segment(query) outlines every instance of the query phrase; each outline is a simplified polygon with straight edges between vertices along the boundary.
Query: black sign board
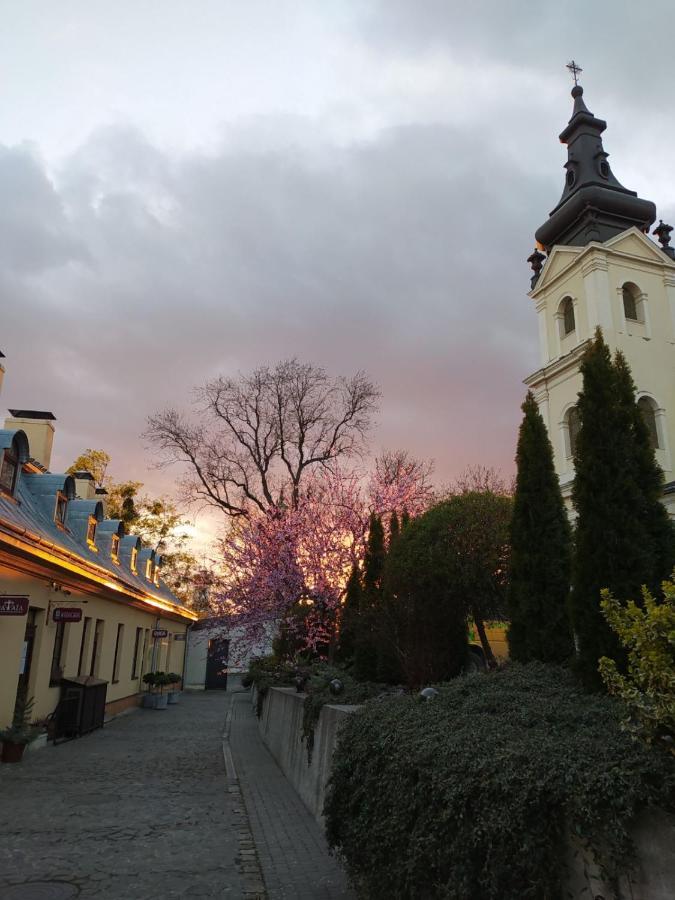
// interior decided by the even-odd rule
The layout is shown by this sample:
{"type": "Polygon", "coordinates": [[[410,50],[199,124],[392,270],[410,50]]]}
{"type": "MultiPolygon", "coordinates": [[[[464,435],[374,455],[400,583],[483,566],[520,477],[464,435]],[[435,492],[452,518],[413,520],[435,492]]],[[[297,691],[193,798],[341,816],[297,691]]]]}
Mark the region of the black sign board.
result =
{"type": "Polygon", "coordinates": [[[80,622],[82,618],[82,612],[81,608],[73,607],[58,607],[53,610],[52,618],[54,622],[80,622]]]}
{"type": "Polygon", "coordinates": [[[185,641],[186,637],[185,633],[175,633],[174,636],[174,640],[177,641],[185,641]]]}
{"type": "Polygon", "coordinates": [[[161,638],[166,638],[168,635],[168,631],[165,629],[153,629],[152,633],[152,637],[156,639],[161,638]]]}
{"type": "Polygon", "coordinates": [[[28,612],[29,606],[29,596],[5,595],[0,595],[0,616],[24,616],[28,612]]]}

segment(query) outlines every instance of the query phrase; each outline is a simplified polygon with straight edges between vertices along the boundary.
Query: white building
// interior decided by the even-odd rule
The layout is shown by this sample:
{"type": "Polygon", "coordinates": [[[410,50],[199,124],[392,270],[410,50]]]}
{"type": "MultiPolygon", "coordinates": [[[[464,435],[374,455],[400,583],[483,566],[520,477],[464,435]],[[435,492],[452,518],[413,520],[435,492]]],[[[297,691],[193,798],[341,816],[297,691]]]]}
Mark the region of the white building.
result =
{"type": "Polygon", "coordinates": [[[675,253],[669,245],[671,228],[661,222],[653,233],[658,236],[661,247],[647,235],[656,218],[656,206],[623,187],[611,172],[601,138],[607,124],[593,115],[583,102],[583,88],[575,85],[573,116],[559,138],[569,148],[563,197],[536,234],[538,248],[529,259],[534,272],[531,294],[538,316],[541,367],[524,381],[533,391],[548,428],[554,450],[556,467],[565,498],[569,501],[573,476],[573,450],[578,424],[575,402],[583,384],[579,368],[585,350],[598,325],[611,350],[622,350],[630,366],[637,389],[638,402],[650,431],[657,460],[665,474],[664,502],[675,516],[675,486],[672,453],[675,443],[675,253]]]}

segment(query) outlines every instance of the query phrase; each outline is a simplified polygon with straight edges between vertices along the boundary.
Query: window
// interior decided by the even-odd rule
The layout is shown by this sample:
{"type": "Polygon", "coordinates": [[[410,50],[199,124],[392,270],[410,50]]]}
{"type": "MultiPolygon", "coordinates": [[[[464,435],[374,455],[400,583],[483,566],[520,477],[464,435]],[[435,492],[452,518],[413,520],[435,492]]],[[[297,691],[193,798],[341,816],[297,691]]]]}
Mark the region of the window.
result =
{"type": "Polygon", "coordinates": [[[141,637],[143,630],[141,627],[137,627],[136,630],[135,640],[132,665],[132,679],[136,679],[138,676],[138,654],[141,637]]]}
{"type": "Polygon", "coordinates": [[[148,580],[152,580],[152,559],[148,558],[146,562],[145,572],[145,576],[148,580]]]}
{"type": "Polygon", "coordinates": [[[160,570],[159,566],[155,566],[154,579],[154,584],[159,587],[160,583],[160,570]]]}
{"type": "Polygon", "coordinates": [[[566,419],[568,442],[568,457],[573,458],[575,454],[578,437],[580,431],[581,425],[579,413],[577,407],[571,407],[566,414],[566,419]]]}
{"type": "Polygon", "coordinates": [[[641,295],[637,286],[631,283],[623,284],[622,293],[624,313],[626,321],[642,322],[641,309],[641,295]]]}
{"type": "Polygon", "coordinates": [[[62,665],[62,658],[66,623],[61,621],[56,624],[56,632],[51,665],[50,678],[50,686],[58,684],[63,675],[62,665]]]}
{"type": "Polygon", "coordinates": [[[103,628],[104,624],[103,620],[97,619],[95,625],[93,637],[93,644],[91,662],[89,674],[91,676],[98,676],[101,645],[103,637],[103,628]]]}
{"type": "Polygon", "coordinates": [[[86,534],[87,543],[91,549],[96,549],[95,539],[97,524],[97,519],[93,516],[89,516],[87,526],[87,536],[86,534]]]}
{"type": "Polygon", "coordinates": [[[637,405],[649,434],[650,442],[653,449],[660,449],[658,429],[656,418],[656,406],[653,400],[648,397],[644,396],[639,398],[637,405]]]}
{"type": "Polygon", "coordinates": [[[18,463],[17,458],[9,449],[5,449],[2,459],[2,464],[0,468],[0,487],[12,495],[14,492],[18,470],[18,463]]]}
{"type": "Polygon", "coordinates": [[[562,302],[561,307],[563,330],[563,337],[575,332],[575,314],[573,300],[567,296],[562,302]]]}
{"type": "Polygon", "coordinates": [[[66,496],[62,492],[58,491],[56,497],[55,515],[54,518],[56,523],[61,526],[65,527],[67,511],[67,505],[68,501],[66,496]]]}
{"type": "Polygon", "coordinates": [[[131,552],[130,567],[132,572],[135,573],[137,572],[137,561],[138,551],[136,547],[134,547],[131,552]]]}
{"type": "Polygon", "coordinates": [[[91,621],[91,617],[85,617],[82,633],[81,640],[78,663],[77,675],[81,676],[85,668],[85,650],[86,652],[91,621]]]}
{"type": "Polygon", "coordinates": [[[112,682],[116,684],[119,680],[119,669],[122,646],[124,630],[124,624],[118,624],[116,637],[112,675],[112,682]]]}
{"type": "Polygon", "coordinates": [[[119,552],[120,540],[119,535],[115,534],[112,536],[111,547],[111,558],[114,563],[119,564],[119,552]]]}

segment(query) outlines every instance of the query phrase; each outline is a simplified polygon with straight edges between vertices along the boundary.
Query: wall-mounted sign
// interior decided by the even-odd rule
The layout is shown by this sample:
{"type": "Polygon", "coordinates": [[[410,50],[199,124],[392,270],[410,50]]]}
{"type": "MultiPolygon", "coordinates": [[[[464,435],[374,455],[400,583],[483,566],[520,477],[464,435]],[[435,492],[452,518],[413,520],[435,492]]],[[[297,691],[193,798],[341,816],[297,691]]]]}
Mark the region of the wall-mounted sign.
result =
{"type": "Polygon", "coordinates": [[[80,622],[82,618],[82,609],[74,607],[58,607],[53,610],[52,618],[54,622],[80,622]]]}
{"type": "Polygon", "coordinates": [[[185,641],[186,637],[185,633],[175,633],[174,636],[174,640],[177,641],[185,641]]]}
{"type": "Polygon", "coordinates": [[[152,637],[156,639],[161,638],[166,638],[168,635],[168,631],[165,629],[153,629],[152,633],[152,637]]]}
{"type": "Polygon", "coordinates": [[[29,607],[29,596],[3,595],[0,598],[0,616],[23,616],[27,614],[29,607]]]}

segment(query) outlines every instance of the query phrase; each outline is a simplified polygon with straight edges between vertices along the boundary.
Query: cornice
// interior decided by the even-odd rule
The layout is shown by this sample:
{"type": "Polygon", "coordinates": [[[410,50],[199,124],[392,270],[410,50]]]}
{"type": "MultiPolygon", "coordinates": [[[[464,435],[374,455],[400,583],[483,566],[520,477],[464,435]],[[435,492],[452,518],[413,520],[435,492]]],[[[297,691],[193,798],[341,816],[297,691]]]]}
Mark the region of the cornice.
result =
{"type": "Polygon", "coordinates": [[[540,384],[565,373],[572,368],[577,367],[591,342],[589,338],[580,344],[562,358],[555,360],[526,377],[523,383],[529,387],[540,384]]]}

